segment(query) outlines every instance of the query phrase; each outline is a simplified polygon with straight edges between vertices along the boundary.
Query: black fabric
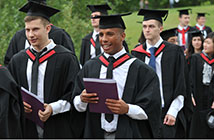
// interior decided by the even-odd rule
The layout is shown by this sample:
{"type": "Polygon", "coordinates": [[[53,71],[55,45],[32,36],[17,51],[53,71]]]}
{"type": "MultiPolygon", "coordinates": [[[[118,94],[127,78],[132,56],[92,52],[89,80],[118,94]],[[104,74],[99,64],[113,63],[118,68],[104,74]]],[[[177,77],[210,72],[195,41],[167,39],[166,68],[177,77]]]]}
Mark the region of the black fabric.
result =
{"type": "MultiPolygon", "coordinates": [[[[209,26],[205,26],[205,29],[202,31],[206,31],[207,35],[211,32],[212,32],[212,30],[209,26]]],[[[197,32],[199,30],[195,27],[197,26],[192,27],[196,29],[197,32]]]]}
{"type": "MultiPolygon", "coordinates": [[[[117,128],[116,133],[116,138],[156,138],[160,137],[160,127],[161,103],[160,98],[158,77],[152,69],[144,64],[140,60],[136,59],[130,66],[128,71],[127,80],[126,80],[123,94],[122,98],[126,103],[130,104],[134,104],[139,106],[145,111],[148,116],[148,120],[136,120],[131,118],[127,115],[119,115],[117,128]]],[[[101,113],[93,113],[89,112],[88,106],[86,112],[81,113],[79,112],[79,116],[85,116],[81,118],[79,117],[76,121],[83,123],[78,127],[82,128],[83,138],[104,138],[104,131],[101,127],[101,113]]],[[[75,96],[80,94],[84,88],[83,78],[99,78],[101,67],[103,65],[99,59],[99,56],[90,60],[86,63],[78,74],[74,91],[72,98],[72,103],[75,96]]]]}
{"type": "MultiPolygon", "coordinates": [[[[91,60],[90,49],[91,44],[90,40],[92,37],[93,32],[90,33],[83,38],[82,40],[80,54],[80,64],[83,66],[90,58],[91,60]]],[[[126,41],[123,41],[123,45],[127,53],[128,51],[129,53],[129,49],[127,44],[126,41]]]]}
{"type": "MultiPolygon", "coordinates": [[[[168,110],[173,100],[179,95],[183,95],[185,100],[186,98],[186,93],[185,74],[185,60],[184,55],[182,50],[179,46],[163,41],[163,44],[165,44],[165,48],[161,51],[163,52],[161,60],[162,80],[163,89],[164,105],[165,110],[168,110]]],[[[180,112],[179,110],[176,120],[177,124],[178,123],[180,122],[182,126],[182,132],[180,136],[177,136],[177,138],[183,137],[184,134],[185,136],[186,128],[186,120],[184,115],[183,110],[183,108],[180,112]],[[179,119],[180,121],[177,120],[179,119]]],[[[144,62],[145,62],[145,57],[148,56],[144,53],[139,52],[135,51],[130,52],[138,58],[144,62]]],[[[143,44],[143,49],[146,50],[146,43],[143,44]]],[[[171,135],[170,138],[175,138],[175,135],[171,135]]],[[[162,112],[164,116],[165,116],[167,112],[162,112]]],[[[175,130],[175,127],[170,127],[175,130]]],[[[170,133],[168,134],[172,134],[174,133],[170,133]]],[[[165,135],[164,133],[163,136],[165,135]]]]}
{"type": "Polygon", "coordinates": [[[194,106],[193,114],[190,129],[190,138],[213,138],[214,130],[209,128],[206,122],[207,116],[207,114],[211,109],[212,104],[214,100],[214,83],[213,79],[209,85],[204,85],[202,81],[203,81],[203,67],[204,63],[206,63],[200,54],[193,54],[190,59],[190,76],[189,74],[191,87],[190,89],[192,93],[196,103],[196,106],[194,106]]]}
{"type": "MultiPolygon", "coordinates": [[[[4,59],[4,65],[6,66],[8,65],[10,61],[13,56],[14,55],[20,51],[24,49],[25,49],[25,43],[27,39],[25,33],[25,29],[23,29],[21,30],[16,32],[14,36],[13,37],[10,42],[6,53],[4,59]]],[[[71,51],[75,53],[74,45],[70,36],[65,30],[57,27],[53,25],[51,27],[51,31],[49,33],[49,38],[53,40],[55,44],[64,46],[66,48],[71,51]]]]}
{"type": "Polygon", "coordinates": [[[99,41],[99,34],[96,35],[95,48],[96,52],[96,56],[100,54],[101,53],[101,49],[100,46],[101,48],[99,41]]]}
{"type": "MultiPolygon", "coordinates": [[[[77,58],[73,53],[61,46],[57,46],[53,49],[56,53],[50,57],[47,61],[47,63],[44,80],[44,103],[48,103],[47,104],[55,102],[59,100],[63,100],[70,101],[71,96],[73,92],[74,84],[74,80],[79,70],[79,66],[77,58]]],[[[70,111],[65,112],[51,116],[44,124],[44,138],[79,138],[78,131],[78,124],[75,122],[73,122],[73,116],[70,111]]],[[[29,87],[26,74],[27,64],[29,57],[26,53],[26,50],[22,50],[22,51],[15,55],[10,62],[8,67],[15,80],[19,85],[25,87],[23,88],[29,89],[29,87]]],[[[31,121],[26,119],[25,132],[25,138],[39,138],[37,133],[35,124],[31,121]]]]}
{"type": "Polygon", "coordinates": [[[23,138],[24,132],[24,114],[22,100],[21,96],[20,89],[15,81],[7,69],[7,68],[0,66],[0,112],[0,136],[1,140],[3,137],[4,139],[9,138],[17,138],[15,139],[23,138]]]}

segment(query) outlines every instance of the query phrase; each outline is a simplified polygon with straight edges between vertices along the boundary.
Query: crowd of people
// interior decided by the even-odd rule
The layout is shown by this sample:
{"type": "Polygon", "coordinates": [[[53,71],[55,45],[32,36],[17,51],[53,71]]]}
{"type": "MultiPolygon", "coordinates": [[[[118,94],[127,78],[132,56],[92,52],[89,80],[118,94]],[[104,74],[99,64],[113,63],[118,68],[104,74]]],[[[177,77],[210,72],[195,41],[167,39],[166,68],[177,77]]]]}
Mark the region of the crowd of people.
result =
{"type": "Polygon", "coordinates": [[[111,10],[108,4],[96,5],[87,5],[91,12],[91,24],[94,30],[83,38],[81,48],[79,61],[75,53],[74,46],[70,35],[64,30],[51,24],[51,17],[60,11],[47,5],[46,0],[28,0],[28,2],[18,10],[27,14],[24,19],[25,28],[16,32],[11,40],[5,56],[4,66],[0,66],[0,129],[0,138],[97,138],[104,139],[127,138],[205,138],[214,138],[214,34],[209,26],[205,26],[206,18],[206,13],[198,13],[196,26],[193,27],[189,26],[190,17],[188,9],[179,10],[179,26],[167,30],[163,30],[163,23],[169,14],[167,10],[141,9],[138,12],[138,16],[143,16],[142,25],[142,31],[138,44],[130,51],[125,40],[126,34],[125,35],[126,26],[122,16],[128,16],[132,13],[116,14],[109,15],[107,10],[111,10]],[[85,88],[83,78],[111,79],[115,79],[119,99],[106,99],[105,104],[112,114],[90,112],[89,104],[95,105],[99,103],[101,96],[97,93],[90,93],[85,88]],[[43,127],[25,116],[34,113],[32,102],[23,101],[21,92],[21,88],[25,88],[44,103],[44,109],[39,110],[35,114],[44,125],[43,127]]]}

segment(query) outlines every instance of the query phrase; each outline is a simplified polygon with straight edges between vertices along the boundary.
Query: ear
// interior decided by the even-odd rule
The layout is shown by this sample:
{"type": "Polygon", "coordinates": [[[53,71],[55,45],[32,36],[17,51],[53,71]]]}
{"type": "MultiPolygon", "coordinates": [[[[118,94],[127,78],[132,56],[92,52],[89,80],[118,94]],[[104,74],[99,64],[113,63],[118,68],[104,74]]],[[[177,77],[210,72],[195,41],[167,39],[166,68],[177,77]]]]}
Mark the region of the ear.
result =
{"type": "Polygon", "coordinates": [[[46,29],[47,33],[49,33],[51,29],[51,24],[47,24],[49,25],[46,25],[46,29]]]}
{"type": "Polygon", "coordinates": [[[163,30],[163,26],[161,26],[160,29],[160,34],[163,30]]]}
{"type": "Polygon", "coordinates": [[[123,32],[121,33],[122,41],[124,41],[126,36],[125,32],[123,32]]]}

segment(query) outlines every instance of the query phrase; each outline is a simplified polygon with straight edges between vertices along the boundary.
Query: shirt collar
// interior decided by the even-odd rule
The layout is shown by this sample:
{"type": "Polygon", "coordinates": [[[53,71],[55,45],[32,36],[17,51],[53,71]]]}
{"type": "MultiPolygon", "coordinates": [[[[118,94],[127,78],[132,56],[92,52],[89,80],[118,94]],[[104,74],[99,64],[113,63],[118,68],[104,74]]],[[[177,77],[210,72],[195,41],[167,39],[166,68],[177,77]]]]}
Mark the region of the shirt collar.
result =
{"type": "MultiPolygon", "coordinates": [[[[43,54],[54,48],[56,45],[52,39],[50,39],[50,43],[48,45],[43,48],[43,49],[47,48],[48,49],[41,54],[43,54]]],[[[37,52],[31,44],[30,49],[31,49],[37,52]]],[[[41,49],[41,51],[42,51],[42,50],[41,49]]]]}
{"type": "MultiPolygon", "coordinates": [[[[112,56],[116,59],[120,57],[121,56],[126,53],[126,51],[123,46],[123,49],[115,54],[113,55],[110,56],[112,56]]],[[[104,51],[104,56],[107,58],[109,58],[110,55],[106,53],[104,51]]]]}
{"type": "Polygon", "coordinates": [[[178,24],[178,29],[181,30],[185,29],[185,31],[188,27],[189,26],[182,27],[179,25],[178,24]]]}
{"type": "Polygon", "coordinates": [[[158,48],[163,41],[164,40],[160,37],[159,41],[153,46],[148,43],[148,40],[146,40],[147,51],[152,47],[158,48]]]}
{"type": "Polygon", "coordinates": [[[96,39],[96,35],[98,35],[100,33],[98,32],[95,30],[94,30],[92,35],[93,39],[96,39]]]}
{"type": "Polygon", "coordinates": [[[200,28],[201,30],[204,26],[203,24],[202,26],[197,23],[196,26],[200,28]]]}

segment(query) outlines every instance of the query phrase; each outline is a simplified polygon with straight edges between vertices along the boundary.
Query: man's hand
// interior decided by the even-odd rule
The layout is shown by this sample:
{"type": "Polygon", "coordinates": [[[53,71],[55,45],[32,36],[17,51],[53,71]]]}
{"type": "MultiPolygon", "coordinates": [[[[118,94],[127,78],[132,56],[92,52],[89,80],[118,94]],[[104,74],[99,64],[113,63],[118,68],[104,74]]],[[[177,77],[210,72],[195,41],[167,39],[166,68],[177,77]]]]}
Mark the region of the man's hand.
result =
{"type": "Polygon", "coordinates": [[[51,116],[53,111],[51,105],[47,104],[44,104],[44,109],[46,110],[43,111],[39,110],[38,114],[40,118],[40,119],[42,122],[46,122],[49,117],[51,116]]]}
{"type": "Polygon", "coordinates": [[[117,100],[111,99],[106,99],[106,102],[105,102],[107,106],[113,113],[118,114],[124,114],[128,113],[129,108],[128,104],[127,104],[121,99],[117,100]]]}
{"type": "Polygon", "coordinates": [[[164,124],[172,126],[175,125],[176,119],[174,116],[167,114],[164,119],[163,125],[164,124]]]}
{"type": "Polygon", "coordinates": [[[23,102],[24,108],[25,113],[31,113],[32,112],[31,105],[27,104],[29,103],[23,102]]]}
{"type": "Polygon", "coordinates": [[[98,98],[96,93],[87,93],[85,89],[84,89],[80,95],[80,98],[82,102],[89,103],[98,103],[99,98],[98,98]]]}

